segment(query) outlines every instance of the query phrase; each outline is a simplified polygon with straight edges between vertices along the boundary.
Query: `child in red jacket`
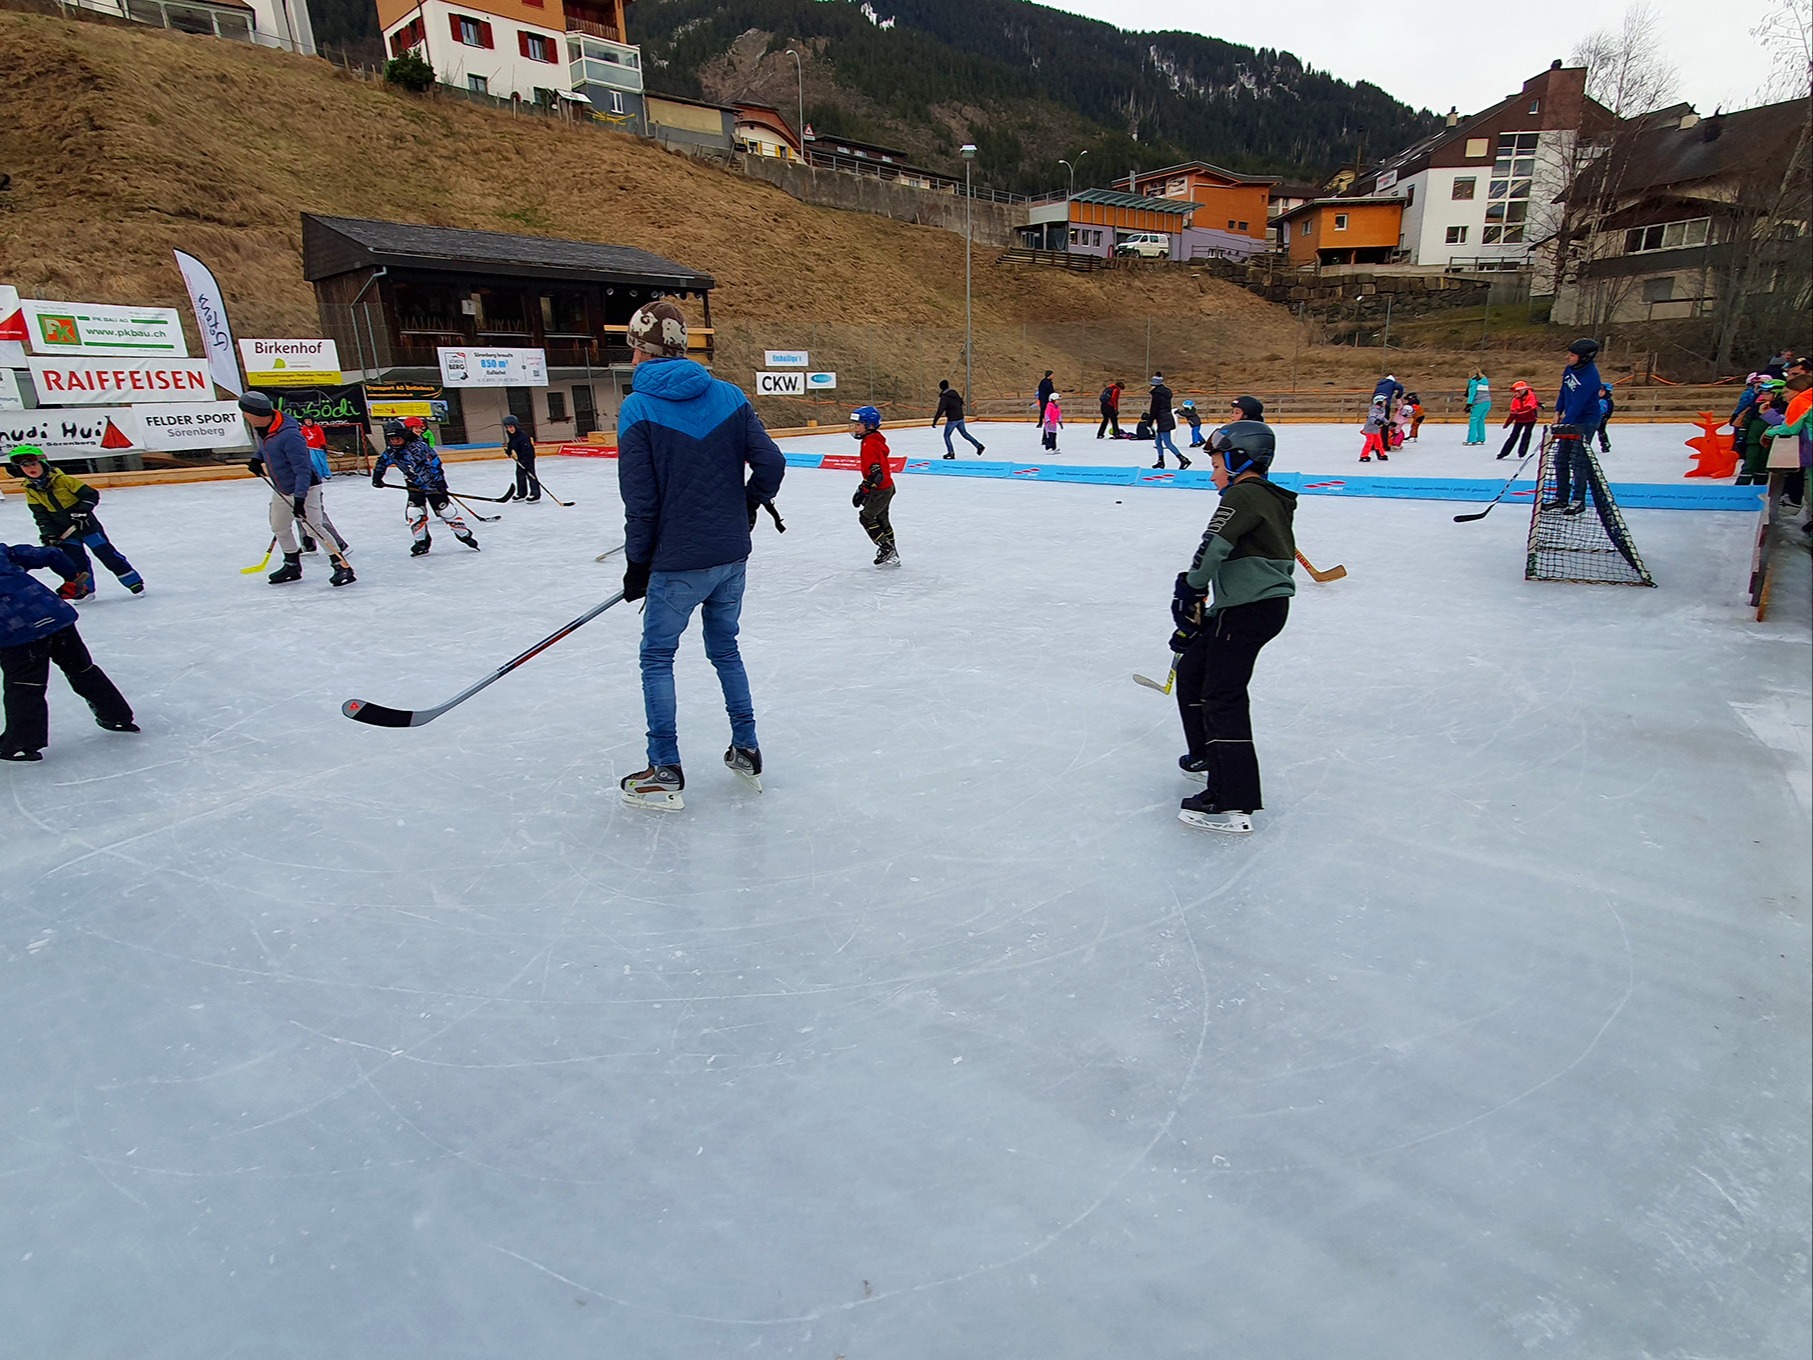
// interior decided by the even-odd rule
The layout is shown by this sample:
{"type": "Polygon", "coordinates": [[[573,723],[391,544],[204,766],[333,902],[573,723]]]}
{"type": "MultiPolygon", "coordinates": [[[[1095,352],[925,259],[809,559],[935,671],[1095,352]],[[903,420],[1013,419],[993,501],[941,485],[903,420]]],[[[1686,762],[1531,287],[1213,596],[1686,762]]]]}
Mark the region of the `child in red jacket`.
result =
{"type": "Polygon", "coordinates": [[[896,490],[888,464],[889,447],[879,428],[881,417],[877,408],[867,404],[851,414],[852,437],[861,442],[859,459],[863,479],[851,502],[859,510],[862,527],[878,548],[873,564],[878,567],[899,565],[900,561],[889,516],[889,506],[896,490]]]}
{"type": "Polygon", "coordinates": [[[1514,445],[1518,445],[1519,459],[1527,455],[1532,434],[1539,417],[1542,404],[1527,382],[1519,381],[1512,385],[1512,400],[1503,428],[1511,430],[1496,458],[1503,459],[1511,454],[1514,445]]]}

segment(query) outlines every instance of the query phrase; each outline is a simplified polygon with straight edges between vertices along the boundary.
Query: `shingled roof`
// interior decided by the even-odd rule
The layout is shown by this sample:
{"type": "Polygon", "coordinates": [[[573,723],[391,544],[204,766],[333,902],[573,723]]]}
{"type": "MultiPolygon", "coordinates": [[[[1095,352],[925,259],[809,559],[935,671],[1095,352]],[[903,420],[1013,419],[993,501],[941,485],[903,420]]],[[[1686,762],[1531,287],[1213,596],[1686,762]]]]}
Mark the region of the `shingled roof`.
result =
{"type": "Polygon", "coordinates": [[[672,292],[704,292],[716,286],[713,277],[635,247],[452,228],[303,214],[303,276],[311,282],[369,267],[390,266],[509,276],[570,279],[653,286],[672,292]]]}

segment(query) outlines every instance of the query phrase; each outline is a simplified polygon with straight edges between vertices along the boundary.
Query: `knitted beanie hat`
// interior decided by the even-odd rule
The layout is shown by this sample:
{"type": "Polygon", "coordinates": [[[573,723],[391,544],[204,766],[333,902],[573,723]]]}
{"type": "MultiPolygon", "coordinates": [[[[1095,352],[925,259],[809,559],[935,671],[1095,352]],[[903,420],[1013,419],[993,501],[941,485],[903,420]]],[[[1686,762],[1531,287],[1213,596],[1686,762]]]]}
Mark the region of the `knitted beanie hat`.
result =
{"type": "Polygon", "coordinates": [[[660,300],[644,305],[629,319],[627,339],[630,345],[664,357],[684,357],[688,347],[687,320],[679,307],[670,301],[660,300]]]}

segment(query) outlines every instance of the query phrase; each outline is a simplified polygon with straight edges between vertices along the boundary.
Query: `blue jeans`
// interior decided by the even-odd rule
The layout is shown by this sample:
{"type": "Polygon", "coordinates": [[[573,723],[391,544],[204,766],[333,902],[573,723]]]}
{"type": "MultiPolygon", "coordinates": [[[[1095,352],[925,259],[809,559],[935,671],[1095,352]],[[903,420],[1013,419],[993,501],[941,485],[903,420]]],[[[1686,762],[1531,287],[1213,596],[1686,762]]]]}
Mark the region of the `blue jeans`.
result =
{"type": "Polygon", "coordinates": [[[704,646],[722,687],[734,745],[752,750],[758,747],[750,685],[736,642],[745,585],[745,560],[687,572],[653,571],[648,585],[640,658],[647,727],[647,755],[651,766],[681,764],[677,736],[673,663],[680,639],[695,608],[701,608],[704,646]]]}
{"type": "Polygon", "coordinates": [[[967,441],[980,452],[984,446],[976,439],[968,433],[965,421],[961,419],[953,420],[946,419],[944,430],[944,437],[947,453],[952,452],[952,436],[954,432],[967,441]]]}
{"type": "Polygon", "coordinates": [[[1171,431],[1163,430],[1158,430],[1155,435],[1155,447],[1160,463],[1167,450],[1182,461],[1183,456],[1174,444],[1171,431]]]}

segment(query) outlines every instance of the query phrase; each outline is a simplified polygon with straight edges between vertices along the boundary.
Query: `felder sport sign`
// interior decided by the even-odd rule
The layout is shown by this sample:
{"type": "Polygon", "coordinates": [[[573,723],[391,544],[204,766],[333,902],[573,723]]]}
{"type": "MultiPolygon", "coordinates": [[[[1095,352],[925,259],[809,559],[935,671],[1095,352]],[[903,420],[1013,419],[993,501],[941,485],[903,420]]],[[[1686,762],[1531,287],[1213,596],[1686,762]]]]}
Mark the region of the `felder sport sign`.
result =
{"type": "Polygon", "coordinates": [[[144,359],[32,359],[27,362],[40,404],[48,406],[111,405],[123,402],[190,402],[212,400],[215,394],[207,364],[203,361],[144,359]]]}
{"type": "Polygon", "coordinates": [[[40,355],[128,355],[187,358],[187,350],[177,310],[157,307],[135,308],[24,299],[20,303],[32,353],[40,355]]]}

